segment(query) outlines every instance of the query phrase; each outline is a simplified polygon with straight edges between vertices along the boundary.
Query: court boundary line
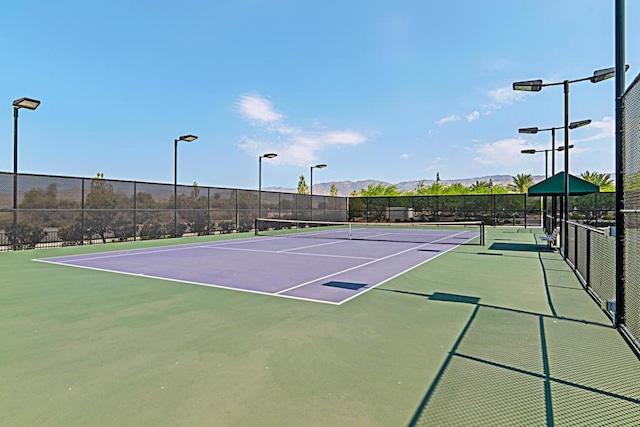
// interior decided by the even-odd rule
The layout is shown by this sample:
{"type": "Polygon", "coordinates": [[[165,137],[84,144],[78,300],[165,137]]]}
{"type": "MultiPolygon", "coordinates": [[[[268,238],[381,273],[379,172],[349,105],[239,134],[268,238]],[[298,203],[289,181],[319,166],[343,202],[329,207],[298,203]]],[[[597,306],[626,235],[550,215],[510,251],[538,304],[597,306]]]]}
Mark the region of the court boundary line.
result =
{"type": "Polygon", "coordinates": [[[48,264],[52,264],[67,267],[85,269],[103,272],[120,274],[140,278],[149,278],[157,280],[195,285],[223,289],[233,291],[237,291],[270,296],[274,296],[291,299],[328,304],[331,305],[340,305],[340,303],[330,301],[286,295],[278,295],[277,293],[260,291],[227,286],[223,285],[213,284],[170,278],[139,273],[133,273],[94,267],[74,265],[61,262],[50,261],[43,259],[32,259],[32,261],[48,264]]]}
{"type": "MultiPolygon", "coordinates": [[[[75,255],[66,255],[43,258],[34,258],[30,260],[35,261],[60,258],[83,257],[82,260],[90,260],[108,258],[114,257],[127,256],[132,253],[145,255],[155,253],[169,252],[175,250],[196,249],[208,244],[212,248],[218,246],[222,246],[253,241],[254,237],[244,237],[238,239],[209,242],[210,243],[200,242],[186,243],[169,246],[160,246],[153,248],[124,249],[120,250],[99,252],[75,255]],[[151,249],[158,249],[156,250],[149,250],[151,249]]],[[[267,236],[271,240],[272,236],[267,236]]]]}

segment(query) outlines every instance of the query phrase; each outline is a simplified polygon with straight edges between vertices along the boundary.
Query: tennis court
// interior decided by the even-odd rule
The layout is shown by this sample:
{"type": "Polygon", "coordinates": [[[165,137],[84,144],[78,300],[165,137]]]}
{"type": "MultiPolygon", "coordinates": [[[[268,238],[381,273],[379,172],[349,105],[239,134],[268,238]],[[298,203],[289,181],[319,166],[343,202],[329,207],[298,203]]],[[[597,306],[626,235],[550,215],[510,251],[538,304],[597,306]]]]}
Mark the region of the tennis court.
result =
{"type": "Polygon", "coordinates": [[[464,244],[461,236],[433,234],[431,243],[328,239],[296,236],[333,230],[268,228],[264,237],[238,234],[16,251],[0,255],[0,343],[0,425],[93,425],[347,426],[606,425],[640,425],[640,361],[560,256],[538,240],[542,230],[517,228],[488,228],[484,247],[475,238],[464,244]],[[305,289],[304,298],[330,303],[312,303],[299,297],[273,298],[290,284],[277,284],[291,276],[293,285],[316,279],[320,295],[305,289]],[[199,284],[222,284],[219,278],[233,270],[237,274],[219,287],[188,285],[190,275],[199,284]],[[383,268],[362,265],[407,250],[383,268]],[[335,291],[355,297],[345,304],[330,298],[335,291]],[[356,266],[353,275],[320,278],[356,266]],[[394,273],[379,274],[394,263],[406,263],[394,273]],[[211,268],[218,280],[200,273],[211,268]],[[290,231],[296,239],[274,235],[290,231]],[[298,271],[310,268],[312,275],[298,271]]]}
{"type": "Polygon", "coordinates": [[[482,240],[482,232],[469,229],[469,224],[429,227],[406,227],[390,224],[370,226],[360,225],[355,229],[350,223],[292,222],[271,220],[269,225],[278,224],[277,230],[264,226],[255,229],[267,235],[262,238],[252,238],[203,244],[190,244],[170,247],[36,259],[42,262],[173,281],[326,303],[341,304],[462,244],[482,240]]]}

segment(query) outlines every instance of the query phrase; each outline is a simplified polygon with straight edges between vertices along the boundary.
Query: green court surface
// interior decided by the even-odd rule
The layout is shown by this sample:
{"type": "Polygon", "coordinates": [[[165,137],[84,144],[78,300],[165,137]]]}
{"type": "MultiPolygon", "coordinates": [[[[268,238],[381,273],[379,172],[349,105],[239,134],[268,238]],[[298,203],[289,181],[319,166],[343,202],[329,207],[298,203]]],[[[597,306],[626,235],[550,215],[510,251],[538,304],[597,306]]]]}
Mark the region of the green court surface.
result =
{"type": "Polygon", "coordinates": [[[487,228],[487,246],[460,246],[344,304],[338,306],[34,262],[35,258],[215,240],[221,236],[0,253],[0,426],[397,426],[640,425],[640,361],[557,253],[539,241],[540,229],[487,228]]]}

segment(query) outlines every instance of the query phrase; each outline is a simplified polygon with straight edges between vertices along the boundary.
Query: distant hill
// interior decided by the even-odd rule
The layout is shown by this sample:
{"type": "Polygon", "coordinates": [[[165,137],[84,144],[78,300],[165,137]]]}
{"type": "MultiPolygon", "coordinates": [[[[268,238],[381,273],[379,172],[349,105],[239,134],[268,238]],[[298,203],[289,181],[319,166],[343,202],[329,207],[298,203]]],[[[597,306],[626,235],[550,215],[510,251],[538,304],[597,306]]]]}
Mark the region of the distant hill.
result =
{"type": "MultiPolygon", "coordinates": [[[[330,195],[331,185],[335,184],[338,189],[338,196],[348,196],[354,191],[360,191],[360,189],[366,188],[371,184],[373,185],[382,184],[386,186],[393,184],[388,182],[376,180],[364,180],[360,181],[340,181],[314,184],[313,189],[313,193],[319,195],[330,195]]],[[[445,180],[441,180],[442,183],[448,184],[459,183],[466,186],[470,186],[477,181],[487,181],[491,180],[496,185],[506,185],[512,183],[513,179],[511,175],[493,175],[470,178],[445,180]]],[[[398,190],[403,191],[409,191],[415,189],[418,185],[420,181],[416,180],[414,181],[407,181],[396,183],[398,190]]],[[[297,192],[297,188],[273,187],[263,189],[269,191],[288,192],[293,193],[297,192]]],[[[536,175],[532,177],[536,183],[543,180],[545,176],[536,175]]],[[[435,182],[435,180],[424,180],[425,184],[429,185],[435,182]]]]}

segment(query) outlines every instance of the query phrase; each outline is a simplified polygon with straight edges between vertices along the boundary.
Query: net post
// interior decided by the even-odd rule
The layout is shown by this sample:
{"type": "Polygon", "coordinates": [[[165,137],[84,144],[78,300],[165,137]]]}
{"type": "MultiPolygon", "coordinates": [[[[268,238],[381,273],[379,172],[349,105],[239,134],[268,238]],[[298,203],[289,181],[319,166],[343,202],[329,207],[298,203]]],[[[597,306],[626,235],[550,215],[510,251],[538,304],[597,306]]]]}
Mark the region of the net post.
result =
{"type": "Polygon", "coordinates": [[[254,223],[255,236],[258,236],[259,235],[258,230],[258,218],[255,218],[254,223]]]}
{"type": "Polygon", "coordinates": [[[485,226],[484,222],[481,222],[480,225],[480,242],[481,246],[485,246],[485,226]]]}

